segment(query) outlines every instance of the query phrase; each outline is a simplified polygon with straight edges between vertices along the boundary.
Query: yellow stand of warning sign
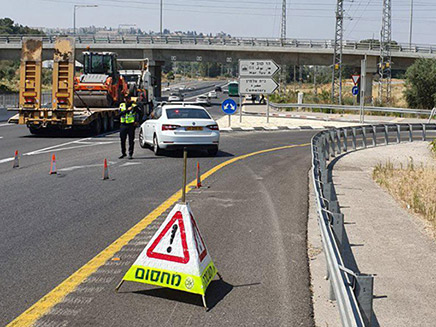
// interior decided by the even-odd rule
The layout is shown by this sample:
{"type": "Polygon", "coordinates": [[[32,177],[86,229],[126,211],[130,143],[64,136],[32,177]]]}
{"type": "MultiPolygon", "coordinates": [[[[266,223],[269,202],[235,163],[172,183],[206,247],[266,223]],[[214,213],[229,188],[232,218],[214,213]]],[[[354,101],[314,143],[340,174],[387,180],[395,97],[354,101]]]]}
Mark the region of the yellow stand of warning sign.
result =
{"type": "Polygon", "coordinates": [[[127,272],[115,290],[118,290],[124,281],[130,281],[166,287],[197,294],[202,296],[204,306],[207,308],[205,299],[206,289],[216,274],[222,279],[213,263],[196,223],[189,204],[182,203],[175,206],[147,245],[127,272]]]}

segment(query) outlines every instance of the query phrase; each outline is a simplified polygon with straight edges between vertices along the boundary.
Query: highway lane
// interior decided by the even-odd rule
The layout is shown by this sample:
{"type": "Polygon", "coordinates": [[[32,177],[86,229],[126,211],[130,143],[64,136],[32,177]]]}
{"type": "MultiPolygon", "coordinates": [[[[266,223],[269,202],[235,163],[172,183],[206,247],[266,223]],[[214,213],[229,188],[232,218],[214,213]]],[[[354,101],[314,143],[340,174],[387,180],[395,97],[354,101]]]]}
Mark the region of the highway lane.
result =
{"type": "MultiPolygon", "coordinates": [[[[224,282],[214,280],[208,290],[207,297],[211,310],[205,313],[199,296],[133,283],[125,284],[118,295],[113,290],[127,268],[144,246],[139,244],[147,241],[164,218],[159,218],[117,255],[122,261],[110,262],[90,277],[88,281],[79,286],[79,291],[69,294],[64,302],[57,305],[51,313],[42,318],[39,322],[47,325],[67,322],[69,326],[95,325],[100,326],[156,326],[204,325],[209,326],[313,326],[306,252],[307,186],[307,172],[309,160],[306,147],[283,150],[250,158],[229,166],[215,174],[203,183],[207,188],[187,194],[205,241],[219,270],[224,277],[224,282]]],[[[261,140],[254,134],[235,135],[233,141],[243,142],[248,139],[261,140]]],[[[288,132],[268,136],[277,144],[292,134],[288,132]]]]}
{"type": "MultiPolygon", "coordinates": [[[[0,279],[3,285],[2,294],[1,325],[15,317],[70,275],[117,238],[177,190],[181,182],[181,156],[155,157],[150,150],[137,149],[135,161],[117,160],[119,146],[117,134],[89,140],[85,146],[57,152],[59,176],[48,176],[50,152],[28,157],[20,169],[13,169],[7,164],[0,165],[0,197],[4,200],[0,203],[1,221],[0,231],[1,247],[0,279]],[[101,181],[102,162],[105,157],[109,160],[110,181],[101,181]]],[[[202,153],[191,154],[188,180],[195,178],[195,161],[199,161],[203,171],[218,163],[237,155],[282,145],[305,143],[310,139],[312,132],[264,132],[260,133],[229,133],[222,136],[221,151],[218,157],[211,158],[202,153]]],[[[293,185],[303,204],[307,201],[306,180],[304,185],[293,185]]],[[[303,171],[309,168],[309,150],[303,149],[303,171]]],[[[279,159],[292,168],[292,151],[287,159],[279,159]]],[[[241,182],[237,180],[234,184],[228,180],[230,190],[241,182]]],[[[301,176],[305,176],[296,165],[295,168],[301,176]]],[[[221,241],[221,236],[216,234],[207,238],[217,237],[221,241]]],[[[271,172],[272,168],[267,164],[265,168],[271,172]]]]}

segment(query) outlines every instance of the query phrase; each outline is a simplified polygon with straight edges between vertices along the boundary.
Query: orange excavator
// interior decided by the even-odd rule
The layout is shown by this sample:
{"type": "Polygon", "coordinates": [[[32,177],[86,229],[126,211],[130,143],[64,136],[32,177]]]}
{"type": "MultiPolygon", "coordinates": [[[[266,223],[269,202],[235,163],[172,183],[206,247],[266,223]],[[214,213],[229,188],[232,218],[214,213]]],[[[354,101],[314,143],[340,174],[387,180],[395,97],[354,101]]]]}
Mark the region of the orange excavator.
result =
{"type": "Polygon", "coordinates": [[[79,77],[75,77],[74,86],[74,106],[78,108],[82,107],[105,108],[117,107],[129,93],[128,85],[124,78],[120,74],[118,70],[117,57],[116,53],[110,52],[92,52],[88,51],[83,53],[84,59],[83,74],[79,77]]]}

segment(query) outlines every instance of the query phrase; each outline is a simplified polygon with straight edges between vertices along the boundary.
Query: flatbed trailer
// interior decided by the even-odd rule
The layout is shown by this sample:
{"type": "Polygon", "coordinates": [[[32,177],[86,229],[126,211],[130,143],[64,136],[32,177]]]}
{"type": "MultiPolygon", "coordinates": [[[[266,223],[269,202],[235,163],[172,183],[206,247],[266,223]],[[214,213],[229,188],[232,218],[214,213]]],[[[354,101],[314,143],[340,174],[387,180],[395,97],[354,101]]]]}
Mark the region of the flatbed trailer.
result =
{"type": "Polygon", "coordinates": [[[9,119],[9,123],[13,123],[27,126],[32,134],[37,134],[55,130],[59,131],[68,130],[88,130],[95,134],[112,130],[117,127],[119,120],[119,111],[118,107],[105,108],[75,107],[74,102],[75,91],[74,86],[75,65],[74,50],[74,39],[69,37],[60,37],[56,39],[54,55],[53,68],[52,103],[46,107],[41,104],[41,92],[42,50],[42,39],[34,38],[24,38],[23,42],[20,67],[20,85],[19,108],[8,109],[19,113],[9,119]]]}
{"type": "Polygon", "coordinates": [[[9,123],[26,125],[32,134],[38,134],[52,131],[75,130],[88,130],[93,134],[97,134],[110,131],[116,129],[119,124],[119,108],[75,108],[71,110],[46,108],[33,109],[11,108],[10,111],[17,111],[19,112],[8,120],[9,123]]]}

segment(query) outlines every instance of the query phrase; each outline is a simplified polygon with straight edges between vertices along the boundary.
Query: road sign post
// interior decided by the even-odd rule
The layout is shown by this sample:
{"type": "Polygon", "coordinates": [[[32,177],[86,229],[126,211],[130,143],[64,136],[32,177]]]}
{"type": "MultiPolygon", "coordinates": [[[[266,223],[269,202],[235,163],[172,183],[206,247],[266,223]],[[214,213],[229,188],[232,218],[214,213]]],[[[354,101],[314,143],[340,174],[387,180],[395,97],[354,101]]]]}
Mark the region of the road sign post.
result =
{"type": "Polygon", "coordinates": [[[365,59],[361,60],[361,74],[362,82],[361,80],[360,100],[360,122],[363,123],[364,123],[364,109],[365,101],[366,81],[366,56],[365,54],[365,59]]]}
{"type": "Polygon", "coordinates": [[[271,77],[281,69],[273,60],[239,60],[239,84],[240,106],[240,122],[242,122],[242,109],[241,96],[246,94],[253,95],[267,95],[267,107],[266,109],[267,123],[269,123],[269,112],[270,108],[269,103],[269,95],[273,93],[280,85],[271,77]]]}
{"type": "Polygon", "coordinates": [[[269,114],[270,108],[269,93],[267,96],[267,123],[269,123],[269,114]]]}
{"type": "Polygon", "coordinates": [[[229,127],[231,127],[231,115],[232,115],[236,112],[237,108],[237,106],[236,102],[232,99],[227,99],[222,102],[221,108],[224,113],[228,115],[229,119],[229,127]]]}

